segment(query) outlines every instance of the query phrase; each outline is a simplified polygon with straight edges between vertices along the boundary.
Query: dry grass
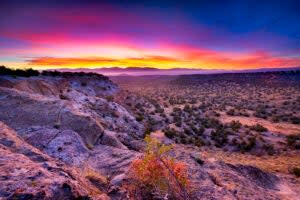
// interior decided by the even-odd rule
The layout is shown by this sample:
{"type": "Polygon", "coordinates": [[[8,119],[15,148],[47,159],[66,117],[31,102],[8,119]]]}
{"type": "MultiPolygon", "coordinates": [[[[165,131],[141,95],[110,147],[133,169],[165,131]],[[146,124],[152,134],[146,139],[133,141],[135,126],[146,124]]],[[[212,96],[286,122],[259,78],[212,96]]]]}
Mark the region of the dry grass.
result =
{"type": "Polygon", "coordinates": [[[108,183],[108,182],[107,178],[96,171],[92,168],[88,166],[85,166],[82,171],[82,176],[83,176],[89,179],[96,179],[106,184],[108,183]]]}
{"type": "Polygon", "coordinates": [[[227,163],[234,164],[238,164],[249,165],[257,167],[265,171],[272,172],[278,172],[286,174],[289,174],[294,167],[300,166],[300,157],[299,153],[296,152],[277,155],[272,156],[268,155],[264,156],[257,156],[249,154],[244,154],[236,152],[211,151],[204,151],[206,152],[201,152],[203,158],[209,159],[210,160],[223,161],[227,163]]]}
{"type": "Polygon", "coordinates": [[[92,195],[98,195],[103,193],[99,191],[102,191],[106,191],[107,187],[109,182],[107,178],[96,171],[92,168],[87,165],[85,166],[84,166],[81,172],[81,176],[82,176],[89,180],[93,186],[94,184],[94,186],[100,190],[98,191],[93,191],[89,194],[92,195]]]}
{"type": "Polygon", "coordinates": [[[221,115],[220,120],[224,123],[229,123],[234,120],[237,120],[244,125],[246,125],[251,126],[256,124],[260,124],[265,127],[270,131],[275,133],[286,134],[284,135],[296,134],[300,134],[300,125],[298,125],[287,123],[280,122],[278,123],[273,123],[267,120],[262,119],[254,117],[250,117],[234,116],[221,115]]]}

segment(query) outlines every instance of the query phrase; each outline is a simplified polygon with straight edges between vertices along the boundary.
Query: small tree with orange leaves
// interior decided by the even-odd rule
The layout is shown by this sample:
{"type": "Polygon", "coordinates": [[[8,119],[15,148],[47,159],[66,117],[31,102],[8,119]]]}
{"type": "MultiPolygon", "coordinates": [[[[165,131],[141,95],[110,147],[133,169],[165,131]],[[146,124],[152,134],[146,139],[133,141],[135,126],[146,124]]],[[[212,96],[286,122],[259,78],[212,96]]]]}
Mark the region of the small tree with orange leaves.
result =
{"type": "Polygon", "coordinates": [[[166,197],[169,199],[176,199],[185,200],[189,199],[188,189],[189,181],[187,175],[187,168],[185,163],[177,161],[171,157],[167,153],[174,147],[171,145],[166,145],[162,144],[156,139],[146,136],[145,140],[147,144],[144,155],[140,158],[133,161],[130,169],[129,174],[131,182],[127,186],[129,194],[132,199],[150,199],[156,196],[161,196],[166,197]]]}

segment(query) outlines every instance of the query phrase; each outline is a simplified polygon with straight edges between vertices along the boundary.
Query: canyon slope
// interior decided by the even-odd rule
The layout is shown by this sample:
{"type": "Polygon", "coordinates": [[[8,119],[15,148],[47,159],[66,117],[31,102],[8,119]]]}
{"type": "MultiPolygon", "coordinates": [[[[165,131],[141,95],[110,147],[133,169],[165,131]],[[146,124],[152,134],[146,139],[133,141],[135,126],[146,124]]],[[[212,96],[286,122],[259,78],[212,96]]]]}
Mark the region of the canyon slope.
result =
{"type": "MultiPolygon", "coordinates": [[[[126,190],[123,186],[128,180],[128,170],[132,161],[143,155],[145,145],[144,138],[148,127],[137,118],[134,112],[126,107],[121,97],[126,91],[104,76],[95,74],[73,73],[60,73],[55,75],[51,74],[45,74],[36,76],[24,77],[6,75],[0,76],[0,199],[129,199],[126,190]]],[[[295,199],[300,192],[298,180],[287,174],[268,171],[255,166],[229,163],[223,160],[219,160],[200,152],[199,147],[177,143],[154,130],[151,135],[158,138],[162,143],[173,144],[174,148],[171,153],[176,159],[186,163],[188,167],[188,173],[194,192],[194,199],[295,199]]],[[[143,101],[142,97],[131,96],[138,99],[137,101],[143,101]]]]}

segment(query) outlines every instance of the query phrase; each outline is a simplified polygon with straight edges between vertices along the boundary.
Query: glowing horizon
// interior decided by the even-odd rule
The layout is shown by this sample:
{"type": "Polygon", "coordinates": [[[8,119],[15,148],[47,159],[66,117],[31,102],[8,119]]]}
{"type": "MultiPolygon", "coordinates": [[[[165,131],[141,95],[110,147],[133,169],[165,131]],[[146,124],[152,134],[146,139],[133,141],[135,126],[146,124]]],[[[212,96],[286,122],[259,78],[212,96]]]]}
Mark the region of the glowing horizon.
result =
{"type": "Polygon", "coordinates": [[[230,6],[224,14],[229,15],[228,19],[224,16],[219,16],[217,11],[224,5],[212,4],[200,4],[188,6],[178,4],[166,8],[160,5],[132,4],[125,5],[119,2],[114,3],[88,4],[79,1],[73,4],[68,3],[54,4],[49,3],[23,4],[3,3],[0,18],[0,65],[17,68],[51,69],[56,68],[66,68],[149,67],[161,69],[180,68],[203,69],[248,69],[296,67],[300,66],[300,50],[299,39],[292,34],[299,29],[299,24],[287,24],[287,20],[298,20],[299,14],[291,10],[292,6],[287,8],[275,4],[267,11],[274,14],[270,17],[260,11],[249,11],[247,6],[241,3],[242,11],[236,10],[230,6]],[[279,22],[273,20],[285,13],[290,14],[279,22]],[[254,14],[251,24],[249,24],[248,14],[254,14]],[[198,10],[202,10],[204,15],[198,14],[198,10]],[[224,21],[216,22],[223,17],[224,21]],[[215,14],[209,13],[210,8],[215,14]],[[191,16],[189,12],[196,12],[191,16]]]}

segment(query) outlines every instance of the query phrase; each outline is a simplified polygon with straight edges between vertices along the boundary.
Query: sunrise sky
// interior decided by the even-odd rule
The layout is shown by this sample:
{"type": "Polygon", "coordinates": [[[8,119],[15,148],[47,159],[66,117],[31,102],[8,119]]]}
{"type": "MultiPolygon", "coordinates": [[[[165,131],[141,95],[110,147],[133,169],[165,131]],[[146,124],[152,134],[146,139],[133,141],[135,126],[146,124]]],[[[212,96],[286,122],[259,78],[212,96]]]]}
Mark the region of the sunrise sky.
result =
{"type": "Polygon", "coordinates": [[[244,69],[290,67],[300,67],[300,1],[296,0],[268,1],[227,0],[191,1],[98,1],[28,1],[0,0],[0,65],[5,65],[10,67],[43,69],[54,68],[89,68],[112,67],[138,67],[216,69],[244,69]]]}

